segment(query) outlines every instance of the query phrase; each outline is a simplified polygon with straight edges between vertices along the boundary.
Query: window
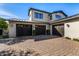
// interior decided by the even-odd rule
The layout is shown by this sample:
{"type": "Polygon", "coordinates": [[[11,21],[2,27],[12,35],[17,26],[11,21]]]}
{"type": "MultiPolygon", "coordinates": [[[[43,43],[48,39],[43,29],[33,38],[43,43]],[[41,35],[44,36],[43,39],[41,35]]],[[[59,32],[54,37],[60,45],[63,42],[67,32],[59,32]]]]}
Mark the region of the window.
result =
{"type": "Polygon", "coordinates": [[[35,12],[35,18],[39,19],[43,19],[43,14],[35,12]]]}
{"type": "Polygon", "coordinates": [[[60,15],[56,15],[56,19],[61,19],[62,17],[60,15]]]}

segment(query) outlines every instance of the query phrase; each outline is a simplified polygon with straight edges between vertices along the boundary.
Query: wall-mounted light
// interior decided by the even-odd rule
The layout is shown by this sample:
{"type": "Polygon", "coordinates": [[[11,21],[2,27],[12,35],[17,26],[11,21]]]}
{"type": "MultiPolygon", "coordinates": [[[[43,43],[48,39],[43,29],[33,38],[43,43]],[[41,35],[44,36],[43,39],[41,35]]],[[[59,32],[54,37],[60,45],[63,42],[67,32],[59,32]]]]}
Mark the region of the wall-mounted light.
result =
{"type": "Polygon", "coordinates": [[[70,27],[69,23],[68,25],[67,23],[67,27],[70,27]]]}

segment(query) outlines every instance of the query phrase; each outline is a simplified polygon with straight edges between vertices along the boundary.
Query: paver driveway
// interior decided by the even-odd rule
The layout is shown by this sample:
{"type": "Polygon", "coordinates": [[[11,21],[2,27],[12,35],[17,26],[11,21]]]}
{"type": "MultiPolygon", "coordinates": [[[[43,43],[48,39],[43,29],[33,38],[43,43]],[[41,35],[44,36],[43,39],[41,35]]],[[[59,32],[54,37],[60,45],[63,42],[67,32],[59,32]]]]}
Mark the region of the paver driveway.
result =
{"type": "MultiPolygon", "coordinates": [[[[74,41],[66,39],[62,37],[59,37],[55,38],[51,38],[44,40],[38,41],[34,41],[34,39],[30,38],[32,39],[25,40],[22,42],[11,45],[9,46],[12,48],[17,50],[20,49],[27,49],[27,48],[36,50],[37,51],[42,55],[44,56],[48,55],[46,56],[66,56],[67,55],[68,56],[73,55],[71,56],[78,55],[79,55],[79,42],[74,41]]],[[[41,38],[41,37],[40,36],[40,38],[41,38]]]]}

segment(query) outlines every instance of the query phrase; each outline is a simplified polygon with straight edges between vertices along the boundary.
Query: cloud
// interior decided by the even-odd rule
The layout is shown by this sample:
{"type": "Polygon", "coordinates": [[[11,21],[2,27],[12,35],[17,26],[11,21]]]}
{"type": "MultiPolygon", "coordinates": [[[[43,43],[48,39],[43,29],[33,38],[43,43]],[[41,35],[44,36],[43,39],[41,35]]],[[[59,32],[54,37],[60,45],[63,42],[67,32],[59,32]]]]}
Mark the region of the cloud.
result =
{"type": "Polygon", "coordinates": [[[4,5],[7,5],[3,3],[0,3],[0,17],[7,18],[19,18],[19,17],[10,12],[5,10],[4,5]]]}
{"type": "Polygon", "coordinates": [[[4,10],[0,10],[0,17],[9,18],[19,18],[19,17],[9,12],[4,10]]]}

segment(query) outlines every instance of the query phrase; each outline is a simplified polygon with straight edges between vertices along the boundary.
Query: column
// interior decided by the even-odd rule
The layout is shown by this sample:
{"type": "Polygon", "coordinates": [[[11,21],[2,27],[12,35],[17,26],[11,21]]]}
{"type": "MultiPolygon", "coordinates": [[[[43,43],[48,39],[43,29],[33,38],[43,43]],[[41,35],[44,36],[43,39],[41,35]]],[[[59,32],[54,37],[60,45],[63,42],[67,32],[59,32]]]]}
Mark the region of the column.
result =
{"type": "Polygon", "coordinates": [[[52,25],[50,25],[50,35],[52,35],[52,25]]]}
{"type": "Polygon", "coordinates": [[[8,28],[9,30],[9,37],[16,37],[16,24],[14,23],[15,24],[11,23],[13,24],[10,23],[8,28]]]}
{"type": "Polygon", "coordinates": [[[46,25],[46,35],[50,35],[50,25],[46,25]]]}
{"type": "Polygon", "coordinates": [[[36,32],[35,31],[35,24],[32,24],[32,35],[34,36],[36,32]]]}

